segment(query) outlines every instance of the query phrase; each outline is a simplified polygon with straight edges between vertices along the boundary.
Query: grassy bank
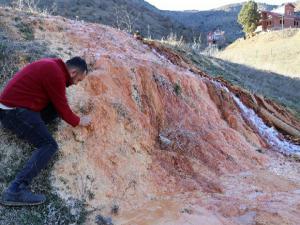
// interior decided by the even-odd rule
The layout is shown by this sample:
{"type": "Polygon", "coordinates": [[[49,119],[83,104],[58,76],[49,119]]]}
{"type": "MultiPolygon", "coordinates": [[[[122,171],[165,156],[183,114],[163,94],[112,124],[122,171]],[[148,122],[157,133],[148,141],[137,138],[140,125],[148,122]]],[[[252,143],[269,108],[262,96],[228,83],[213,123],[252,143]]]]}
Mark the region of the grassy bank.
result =
{"type": "Polygon", "coordinates": [[[221,59],[235,63],[246,65],[260,70],[264,70],[288,76],[292,77],[296,77],[300,78],[300,33],[300,29],[287,29],[283,31],[275,31],[266,33],[262,33],[252,38],[246,40],[240,39],[235,42],[229,46],[223,51],[216,56],[221,59]]]}

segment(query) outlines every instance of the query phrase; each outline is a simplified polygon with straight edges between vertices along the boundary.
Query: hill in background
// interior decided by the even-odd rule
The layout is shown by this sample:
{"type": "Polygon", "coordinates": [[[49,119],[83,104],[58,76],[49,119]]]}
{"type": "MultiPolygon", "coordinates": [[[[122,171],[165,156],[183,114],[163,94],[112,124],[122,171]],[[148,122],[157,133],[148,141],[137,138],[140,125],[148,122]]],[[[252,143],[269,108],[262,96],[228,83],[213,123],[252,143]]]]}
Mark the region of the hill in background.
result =
{"type": "MultiPolygon", "coordinates": [[[[213,10],[207,11],[180,11],[176,12],[172,11],[165,11],[164,13],[174,20],[185,25],[186,26],[191,27],[196,30],[201,30],[201,32],[205,34],[212,31],[219,29],[225,31],[227,43],[231,43],[238,38],[243,36],[243,32],[241,26],[237,22],[237,18],[240,11],[242,7],[243,3],[237,4],[232,4],[221,7],[213,10]]],[[[277,7],[277,5],[257,4],[259,5],[259,9],[270,10],[277,7]]]]}
{"type": "MultiPolygon", "coordinates": [[[[55,15],[60,15],[68,18],[100,23],[115,27],[128,28],[128,24],[132,24],[132,31],[138,30],[146,37],[150,36],[155,39],[165,38],[172,33],[176,33],[178,37],[183,36],[186,41],[191,42],[194,37],[198,37],[201,33],[202,39],[202,43],[206,43],[206,36],[207,32],[219,29],[226,31],[226,38],[228,43],[232,42],[243,35],[241,27],[237,22],[237,16],[243,4],[237,4],[229,5],[208,11],[168,11],[160,10],[143,0],[96,0],[38,0],[38,7],[50,9],[55,5],[55,15]]],[[[260,8],[270,10],[276,7],[276,5],[259,4],[260,8]]],[[[0,0],[0,4],[11,4],[12,1],[6,0],[0,0]]]]}
{"type": "MultiPolygon", "coordinates": [[[[160,39],[163,37],[167,37],[171,32],[176,33],[180,36],[184,36],[187,41],[192,41],[192,33],[196,36],[199,35],[199,29],[198,31],[174,21],[165,15],[159,10],[145,1],[141,0],[109,0],[111,1],[103,0],[57,0],[38,0],[38,8],[51,10],[54,7],[54,15],[60,15],[68,18],[100,23],[114,27],[129,30],[133,32],[137,30],[141,32],[146,37],[150,36],[155,39],[160,39]]],[[[11,5],[11,1],[5,0],[0,0],[0,4],[7,4],[11,5]]]]}

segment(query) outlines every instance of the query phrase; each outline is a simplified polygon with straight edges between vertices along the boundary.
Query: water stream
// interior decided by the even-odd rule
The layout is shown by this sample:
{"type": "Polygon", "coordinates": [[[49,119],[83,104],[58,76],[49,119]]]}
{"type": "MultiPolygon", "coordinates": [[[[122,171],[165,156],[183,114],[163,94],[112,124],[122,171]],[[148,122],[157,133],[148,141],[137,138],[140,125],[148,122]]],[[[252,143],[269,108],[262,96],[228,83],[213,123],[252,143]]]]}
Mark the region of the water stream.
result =
{"type": "Polygon", "coordinates": [[[242,103],[240,99],[233,95],[233,98],[242,112],[242,114],[243,118],[249,122],[252,126],[254,126],[259,133],[261,137],[263,137],[272,148],[281,152],[288,155],[292,154],[296,154],[300,156],[300,146],[291,143],[286,140],[282,140],[279,138],[280,136],[279,132],[272,127],[268,127],[260,117],[251,109],[247,107],[242,103]]]}
{"type": "Polygon", "coordinates": [[[220,83],[215,81],[212,81],[218,89],[219,88],[220,88],[231,94],[232,97],[240,109],[242,113],[243,118],[251,124],[264,139],[272,149],[276,150],[284,154],[291,155],[291,154],[300,156],[300,146],[294,144],[280,138],[280,134],[277,130],[272,127],[267,126],[264,122],[254,111],[243,104],[241,100],[232,93],[225,87],[220,83]]]}

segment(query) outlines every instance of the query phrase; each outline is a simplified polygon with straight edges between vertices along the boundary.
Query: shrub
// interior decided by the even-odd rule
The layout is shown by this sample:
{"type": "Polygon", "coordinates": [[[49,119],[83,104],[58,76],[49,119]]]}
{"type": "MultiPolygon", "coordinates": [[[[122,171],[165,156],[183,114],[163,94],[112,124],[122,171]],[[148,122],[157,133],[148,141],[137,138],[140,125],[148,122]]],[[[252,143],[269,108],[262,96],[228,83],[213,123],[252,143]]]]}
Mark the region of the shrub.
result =
{"type": "Polygon", "coordinates": [[[34,33],[33,29],[30,25],[23,22],[19,23],[16,26],[22,34],[22,37],[26,40],[34,40],[34,33]]]}
{"type": "Polygon", "coordinates": [[[175,84],[174,84],[173,88],[176,95],[179,96],[182,92],[181,86],[177,83],[175,84]]]}
{"type": "Polygon", "coordinates": [[[52,14],[57,11],[57,7],[55,1],[49,9],[46,8],[44,9],[39,8],[39,0],[15,0],[13,1],[12,2],[12,6],[16,9],[20,10],[21,11],[25,11],[31,13],[43,15],[47,15],[52,14]]]}

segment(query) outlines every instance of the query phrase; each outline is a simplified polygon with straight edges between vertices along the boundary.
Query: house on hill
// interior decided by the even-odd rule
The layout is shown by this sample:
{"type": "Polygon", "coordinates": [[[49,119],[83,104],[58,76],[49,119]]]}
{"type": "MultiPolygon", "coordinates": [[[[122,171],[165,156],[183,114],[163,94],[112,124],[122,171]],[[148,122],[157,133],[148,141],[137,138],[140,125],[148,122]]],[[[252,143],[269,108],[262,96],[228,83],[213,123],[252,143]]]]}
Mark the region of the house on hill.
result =
{"type": "Polygon", "coordinates": [[[224,45],[226,40],[225,35],[225,31],[222,31],[218,29],[219,30],[212,31],[214,32],[209,32],[207,35],[207,40],[208,46],[215,45],[219,47],[225,46],[224,45]]]}
{"type": "Polygon", "coordinates": [[[290,28],[300,28],[300,17],[295,15],[295,7],[292,3],[288,3],[284,5],[284,6],[272,11],[261,11],[260,29],[260,30],[264,31],[281,29],[290,28]]]}

